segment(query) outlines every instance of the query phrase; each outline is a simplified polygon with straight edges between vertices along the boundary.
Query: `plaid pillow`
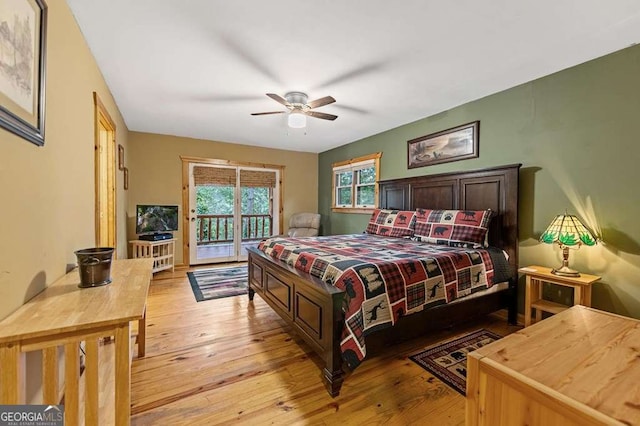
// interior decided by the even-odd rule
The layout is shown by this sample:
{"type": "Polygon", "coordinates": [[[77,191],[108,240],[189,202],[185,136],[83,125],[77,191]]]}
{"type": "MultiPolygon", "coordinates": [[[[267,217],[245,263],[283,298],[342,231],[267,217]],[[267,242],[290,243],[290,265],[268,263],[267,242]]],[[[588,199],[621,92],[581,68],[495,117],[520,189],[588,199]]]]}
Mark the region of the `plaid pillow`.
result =
{"type": "Polygon", "coordinates": [[[479,211],[471,210],[436,210],[418,209],[416,212],[416,220],[414,237],[420,241],[457,247],[476,248],[486,246],[486,238],[489,224],[494,212],[490,210],[483,210],[479,211]]]}
{"type": "Polygon", "coordinates": [[[406,211],[379,209],[375,209],[366,228],[366,233],[385,236],[398,237],[413,236],[414,232],[416,213],[415,211],[406,211]]]}

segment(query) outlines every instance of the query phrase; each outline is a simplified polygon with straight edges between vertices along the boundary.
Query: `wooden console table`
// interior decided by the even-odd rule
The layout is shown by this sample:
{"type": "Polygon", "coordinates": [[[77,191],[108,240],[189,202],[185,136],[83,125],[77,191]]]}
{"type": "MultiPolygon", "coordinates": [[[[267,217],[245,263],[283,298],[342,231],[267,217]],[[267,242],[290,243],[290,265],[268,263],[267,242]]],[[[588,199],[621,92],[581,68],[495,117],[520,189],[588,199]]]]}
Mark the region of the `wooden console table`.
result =
{"type": "Polygon", "coordinates": [[[640,321],[577,305],[468,354],[467,361],[467,394],[466,425],[505,426],[509,425],[554,426],[579,425],[640,425],[640,394],[637,389],[640,378],[640,359],[637,354],[640,343],[640,321]]]}
{"type": "Polygon", "coordinates": [[[84,341],[86,349],[84,415],[85,424],[98,424],[99,399],[98,364],[99,338],[115,336],[115,408],[115,425],[130,425],[130,384],[131,364],[130,321],[139,321],[138,342],[138,357],[144,356],[145,344],[146,299],[152,273],[153,259],[113,260],[111,271],[112,283],[101,287],[79,288],[80,279],[77,268],[46,288],[12,314],[0,322],[0,404],[24,404],[24,369],[21,352],[43,350],[43,403],[55,405],[60,402],[58,378],[58,346],[64,346],[65,375],[64,379],[65,399],[65,424],[74,425],[79,424],[80,415],[79,410],[80,391],[79,344],[84,341]]]}

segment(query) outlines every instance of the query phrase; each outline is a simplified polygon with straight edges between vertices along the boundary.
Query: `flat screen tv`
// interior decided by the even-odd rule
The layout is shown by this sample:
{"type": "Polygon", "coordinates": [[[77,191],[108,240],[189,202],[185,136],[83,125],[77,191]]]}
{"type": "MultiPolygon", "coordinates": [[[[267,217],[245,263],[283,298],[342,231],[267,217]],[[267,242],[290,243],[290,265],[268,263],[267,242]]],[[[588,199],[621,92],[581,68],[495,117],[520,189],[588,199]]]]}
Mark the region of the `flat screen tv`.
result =
{"type": "Polygon", "coordinates": [[[170,232],[178,230],[178,205],[137,205],[136,212],[136,234],[146,234],[170,232]]]}

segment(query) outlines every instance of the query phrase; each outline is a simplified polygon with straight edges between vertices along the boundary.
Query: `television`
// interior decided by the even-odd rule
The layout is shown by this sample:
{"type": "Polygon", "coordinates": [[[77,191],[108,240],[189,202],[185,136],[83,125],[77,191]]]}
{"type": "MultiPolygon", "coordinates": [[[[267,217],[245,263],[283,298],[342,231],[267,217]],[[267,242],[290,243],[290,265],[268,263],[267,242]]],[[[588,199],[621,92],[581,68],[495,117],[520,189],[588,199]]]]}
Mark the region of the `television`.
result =
{"type": "Polygon", "coordinates": [[[145,234],[151,234],[171,232],[178,230],[179,216],[179,206],[175,205],[137,205],[136,210],[136,234],[142,235],[145,234]]]}

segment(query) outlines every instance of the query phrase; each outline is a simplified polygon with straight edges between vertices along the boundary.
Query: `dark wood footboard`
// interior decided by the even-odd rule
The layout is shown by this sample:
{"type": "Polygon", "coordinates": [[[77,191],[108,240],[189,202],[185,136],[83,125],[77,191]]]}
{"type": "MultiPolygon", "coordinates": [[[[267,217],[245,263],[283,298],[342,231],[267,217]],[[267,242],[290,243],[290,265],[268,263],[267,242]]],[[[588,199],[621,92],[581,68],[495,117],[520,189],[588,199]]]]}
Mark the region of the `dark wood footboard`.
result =
{"type": "Polygon", "coordinates": [[[249,297],[251,301],[257,292],[312,348],[324,360],[323,379],[328,392],[333,397],[338,396],[344,377],[340,347],[340,338],[344,321],[342,307],[344,292],[309,275],[301,273],[281,262],[276,263],[257,249],[249,248],[249,297]]]}
{"type": "MultiPolygon", "coordinates": [[[[249,299],[253,300],[255,293],[260,295],[284,321],[288,323],[323,360],[325,365],[322,371],[322,377],[328,393],[333,397],[338,395],[344,379],[343,363],[340,347],[340,340],[344,324],[343,303],[344,292],[308,274],[298,271],[282,262],[271,258],[254,248],[249,248],[249,299]]],[[[443,305],[401,318],[395,326],[375,333],[366,338],[367,343],[376,353],[376,348],[413,338],[432,330],[446,328],[505,308],[509,309],[509,317],[516,314],[513,310],[516,301],[515,280],[511,281],[509,288],[483,296],[450,304],[443,305]]]]}

